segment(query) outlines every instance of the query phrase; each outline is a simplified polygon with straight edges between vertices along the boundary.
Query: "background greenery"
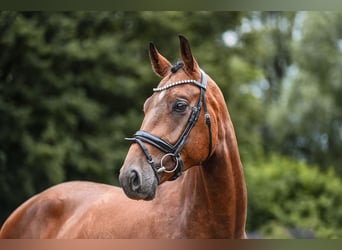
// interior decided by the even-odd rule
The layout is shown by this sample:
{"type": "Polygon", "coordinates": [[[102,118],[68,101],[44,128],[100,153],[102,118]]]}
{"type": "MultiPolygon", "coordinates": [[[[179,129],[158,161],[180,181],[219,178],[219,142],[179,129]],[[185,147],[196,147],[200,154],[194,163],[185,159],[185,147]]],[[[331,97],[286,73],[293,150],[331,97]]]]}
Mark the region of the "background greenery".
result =
{"type": "Polygon", "coordinates": [[[25,199],[50,186],[68,180],[88,180],[118,185],[117,176],[129,145],[122,139],[138,129],[142,119],[142,104],[159,80],[152,72],[147,53],[148,41],[153,40],[164,55],[173,61],[178,59],[178,34],[184,34],[190,40],[193,52],[204,70],[213,77],[224,93],[236,131],[249,193],[248,220],[247,229],[251,237],[301,237],[336,238],[342,236],[342,174],[340,154],[342,147],[342,13],[338,12],[59,12],[0,12],[0,223],[25,199]]]}

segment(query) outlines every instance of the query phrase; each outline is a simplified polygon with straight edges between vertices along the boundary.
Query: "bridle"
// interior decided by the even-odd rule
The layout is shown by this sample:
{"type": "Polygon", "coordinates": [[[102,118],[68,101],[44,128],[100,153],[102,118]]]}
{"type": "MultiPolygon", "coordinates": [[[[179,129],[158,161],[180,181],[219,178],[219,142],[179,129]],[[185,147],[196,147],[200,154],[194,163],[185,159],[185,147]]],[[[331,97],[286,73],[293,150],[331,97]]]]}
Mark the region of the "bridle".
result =
{"type": "Polygon", "coordinates": [[[179,85],[188,84],[194,84],[200,88],[200,96],[198,101],[196,105],[192,109],[192,113],[191,113],[186,126],[181,135],[175,144],[171,144],[163,139],[150,133],[150,132],[142,130],[137,131],[132,138],[125,138],[125,139],[134,143],[138,143],[146,157],[147,160],[154,172],[159,184],[160,180],[159,173],[163,172],[170,173],[174,173],[172,177],[168,180],[174,180],[178,178],[182,173],[183,167],[183,161],[180,153],[183,148],[188,137],[192,129],[196,124],[201,110],[202,104],[204,109],[204,114],[209,133],[209,149],[207,159],[211,156],[212,146],[212,136],[210,116],[208,112],[207,107],[205,96],[206,87],[207,83],[207,78],[205,72],[201,69],[201,82],[191,79],[174,82],[162,87],[153,89],[154,92],[160,92],[179,85]],[[145,142],[157,148],[166,154],[161,158],[160,167],[161,168],[157,168],[150,153],[144,144],[145,142]],[[163,163],[166,157],[172,157],[175,162],[176,162],[174,168],[171,170],[167,170],[163,163]]]}

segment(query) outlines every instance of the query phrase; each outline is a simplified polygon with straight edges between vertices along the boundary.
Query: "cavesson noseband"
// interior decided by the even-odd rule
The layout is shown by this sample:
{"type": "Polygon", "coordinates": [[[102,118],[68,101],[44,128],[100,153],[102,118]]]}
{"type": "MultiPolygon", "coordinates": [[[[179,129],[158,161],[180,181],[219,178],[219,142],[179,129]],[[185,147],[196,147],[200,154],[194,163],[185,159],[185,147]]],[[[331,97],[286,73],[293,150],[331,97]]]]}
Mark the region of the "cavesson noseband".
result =
{"type": "Polygon", "coordinates": [[[212,137],[210,116],[208,112],[206,103],[205,94],[207,82],[207,78],[205,72],[201,69],[201,82],[191,79],[174,82],[162,87],[153,89],[154,92],[160,92],[179,85],[188,84],[194,84],[200,88],[200,96],[196,106],[192,108],[192,112],[190,116],[186,126],[183,132],[175,144],[173,145],[161,138],[150,133],[150,132],[142,130],[137,131],[132,138],[125,138],[125,139],[133,142],[138,143],[142,150],[145,155],[148,162],[152,168],[159,183],[160,183],[159,173],[163,172],[170,173],[174,173],[172,177],[168,180],[174,180],[179,177],[182,173],[183,167],[183,163],[182,158],[180,153],[183,148],[192,128],[194,127],[199,117],[202,105],[203,104],[205,118],[209,133],[209,150],[207,158],[209,158],[211,154],[212,146],[212,137]],[[158,168],[156,167],[152,157],[150,153],[144,144],[145,142],[157,148],[166,154],[161,158],[160,167],[158,168]],[[165,166],[163,166],[163,160],[168,156],[172,157],[175,162],[176,162],[174,168],[171,170],[167,170],[165,166]]]}

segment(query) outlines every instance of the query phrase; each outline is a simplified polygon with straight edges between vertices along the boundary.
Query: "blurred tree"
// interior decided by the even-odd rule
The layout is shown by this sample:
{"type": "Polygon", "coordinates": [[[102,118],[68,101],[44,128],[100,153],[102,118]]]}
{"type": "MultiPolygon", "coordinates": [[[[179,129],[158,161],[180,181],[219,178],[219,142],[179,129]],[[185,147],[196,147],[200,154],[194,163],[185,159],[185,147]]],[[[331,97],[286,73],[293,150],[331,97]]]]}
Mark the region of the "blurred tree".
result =
{"type": "Polygon", "coordinates": [[[257,65],[263,70],[264,81],[258,84],[263,84],[262,89],[263,90],[262,97],[267,105],[271,104],[279,98],[282,82],[286,74],[288,68],[292,62],[291,44],[292,40],[292,35],[296,12],[250,12],[244,19],[240,28],[240,33],[242,45],[241,52],[246,60],[247,60],[253,65],[257,65]]]}
{"type": "Polygon", "coordinates": [[[282,153],[319,164],[323,169],[333,165],[337,172],[342,176],[340,153],[342,149],[342,117],[341,113],[342,105],[341,99],[342,89],[342,45],[342,34],[341,13],[329,12],[310,12],[308,13],[300,13],[302,21],[300,28],[301,32],[293,42],[293,65],[289,68],[288,75],[283,84],[280,99],[269,109],[268,120],[274,141],[273,145],[282,153]]]}
{"type": "Polygon", "coordinates": [[[137,40],[132,40],[133,31],[129,28],[129,13],[40,13],[26,12],[22,13],[2,12],[0,17],[1,21],[0,60],[0,181],[1,217],[4,218],[15,207],[31,195],[49,186],[66,180],[85,179],[110,183],[115,183],[117,172],[128,146],[122,140],[124,136],[137,128],[141,114],[140,109],[145,96],[136,93],[146,93],[144,85],[151,77],[147,63],[141,63],[142,52],[141,47],[137,40]]]}
{"type": "MultiPolygon", "coordinates": [[[[237,29],[240,41],[236,49],[241,58],[245,63],[245,68],[249,70],[254,69],[255,74],[251,78],[244,81],[239,81],[239,87],[243,97],[239,96],[239,105],[243,105],[244,101],[252,98],[256,100],[249,105],[246,117],[255,117],[251,120],[242,123],[245,127],[248,123],[249,128],[241,131],[242,136],[238,130],[238,139],[242,138],[242,148],[241,152],[243,157],[252,160],[258,160],[263,154],[272,152],[274,147],[270,133],[272,130],[266,119],[270,108],[277,102],[280,96],[284,78],[286,77],[287,70],[292,63],[292,35],[296,13],[294,12],[248,12],[242,19],[241,24],[237,29]],[[244,148],[243,142],[248,140],[252,137],[256,137],[249,142],[254,146],[244,148]],[[258,151],[253,154],[249,154],[254,150],[258,151]],[[244,133],[247,131],[252,131],[252,133],[244,133]],[[252,110],[252,115],[248,112],[252,110]],[[253,144],[257,143],[258,147],[253,144]]],[[[246,72],[239,71],[237,75],[246,75],[246,72]]]]}

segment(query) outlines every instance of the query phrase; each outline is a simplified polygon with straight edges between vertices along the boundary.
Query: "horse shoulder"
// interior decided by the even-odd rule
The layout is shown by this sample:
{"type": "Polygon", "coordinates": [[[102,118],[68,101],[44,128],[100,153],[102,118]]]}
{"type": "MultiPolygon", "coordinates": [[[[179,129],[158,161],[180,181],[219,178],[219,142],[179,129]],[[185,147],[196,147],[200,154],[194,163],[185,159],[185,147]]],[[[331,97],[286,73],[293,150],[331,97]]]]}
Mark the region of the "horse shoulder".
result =
{"type": "Polygon", "coordinates": [[[34,196],[25,202],[15,210],[5,222],[2,227],[0,233],[0,238],[56,238],[60,233],[62,228],[65,227],[69,220],[85,208],[85,203],[94,196],[98,195],[103,188],[100,184],[98,184],[87,182],[67,182],[52,187],[34,196]],[[93,194],[88,195],[94,187],[98,191],[93,194]]]}
{"type": "Polygon", "coordinates": [[[59,218],[63,214],[64,206],[63,201],[58,199],[45,197],[39,194],[30,199],[22,205],[16,210],[13,213],[6,221],[3,226],[0,232],[0,238],[47,238],[52,237],[56,232],[57,226],[60,222],[59,218]]]}

